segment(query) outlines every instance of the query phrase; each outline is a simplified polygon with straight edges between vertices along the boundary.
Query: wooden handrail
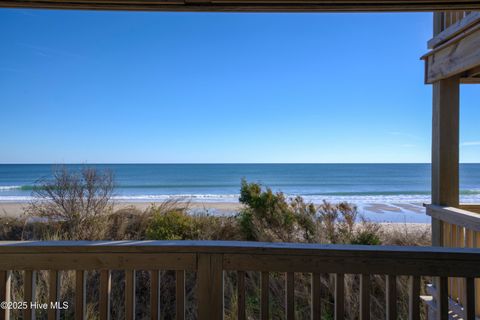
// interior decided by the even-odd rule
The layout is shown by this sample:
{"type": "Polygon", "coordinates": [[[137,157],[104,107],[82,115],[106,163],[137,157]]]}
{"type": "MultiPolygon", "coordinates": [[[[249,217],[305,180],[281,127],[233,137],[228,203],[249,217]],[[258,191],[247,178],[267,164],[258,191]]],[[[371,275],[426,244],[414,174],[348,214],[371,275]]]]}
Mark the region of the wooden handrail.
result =
{"type": "MultiPolygon", "coordinates": [[[[124,270],[126,282],[125,289],[125,309],[126,319],[133,319],[135,315],[135,270],[151,270],[151,297],[152,319],[159,319],[161,312],[159,308],[160,290],[159,270],[176,270],[176,308],[177,320],[185,317],[185,270],[197,272],[198,319],[223,319],[223,271],[237,271],[239,287],[237,294],[240,308],[238,315],[239,319],[245,319],[245,271],[256,271],[261,273],[261,317],[267,319],[269,315],[269,273],[274,272],[285,272],[286,286],[285,302],[287,319],[294,319],[294,295],[295,273],[312,273],[312,310],[321,312],[320,301],[314,296],[319,294],[320,274],[335,273],[335,309],[336,319],[342,319],[344,315],[345,274],[360,274],[360,302],[362,319],[370,319],[370,275],[388,275],[387,288],[396,288],[396,276],[405,275],[410,276],[410,319],[419,319],[420,276],[465,277],[468,284],[466,294],[472,294],[471,279],[480,276],[480,250],[463,248],[370,246],[302,244],[219,241],[128,241],[112,242],[56,241],[46,242],[0,242],[0,288],[6,293],[10,281],[6,275],[13,270],[25,270],[25,299],[32,299],[35,295],[35,271],[40,270],[49,270],[49,297],[54,300],[58,296],[61,271],[74,269],[78,278],[75,285],[78,295],[75,300],[79,310],[75,310],[75,319],[85,319],[85,270],[100,270],[100,290],[99,305],[100,319],[109,319],[112,278],[110,270],[124,270]]],[[[388,290],[387,307],[389,318],[396,317],[396,295],[388,290]]],[[[50,310],[48,319],[59,319],[59,313],[50,310]]],[[[32,318],[32,310],[25,310],[25,317],[32,318]]],[[[8,319],[6,311],[2,311],[0,319],[8,319]]],[[[312,319],[319,319],[319,314],[312,314],[312,319]]],[[[466,300],[472,304],[475,299],[470,297],[466,300]]]]}
{"type": "Polygon", "coordinates": [[[476,213],[466,210],[458,208],[452,207],[448,207],[433,205],[426,205],[426,213],[432,217],[451,224],[464,227],[470,230],[475,231],[480,231],[480,214],[476,213]]]}

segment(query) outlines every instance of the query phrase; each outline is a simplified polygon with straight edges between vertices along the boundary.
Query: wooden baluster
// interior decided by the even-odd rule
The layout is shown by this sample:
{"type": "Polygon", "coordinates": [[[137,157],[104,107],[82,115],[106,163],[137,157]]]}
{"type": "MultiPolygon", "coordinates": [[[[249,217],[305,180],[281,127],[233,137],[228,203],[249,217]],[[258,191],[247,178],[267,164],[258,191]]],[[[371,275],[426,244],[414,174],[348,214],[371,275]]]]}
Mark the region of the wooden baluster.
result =
{"type": "Polygon", "coordinates": [[[397,318],[397,287],[396,276],[394,275],[387,275],[386,278],[386,319],[389,320],[396,320],[397,318]]]}
{"type": "Polygon", "coordinates": [[[80,270],[76,270],[75,289],[75,320],[86,320],[86,271],[80,270]]]}
{"type": "Polygon", "coordinates": [[[475,295],[475,279],[473,278],[466,278],[465,295],[465,300],[463,305],[465,310],[465,314],[466,320],[475,320],[476,316],[475,307],[476,302],[475,295]]]}
{"type": "MultiPolygon", "coordinates": [[[[477,315],[480,315],[480,279],[476,278],[478,279],[475,279],[475,291],[476,301],[475,306],[476,304],[477,315]]],[[[476,248],[480,248],[480,232],[474,232],[473,235],[473,246],[476,248]]]]}
{"type": "Polygon", "coordinates": [[[360,320],[369,320],[370,318],[370,275],[366,274],[361,274],[360,277],[360,320]]]}
{"type": "MultiPolygon", "coordinates": [[[[452,287],[450,297],[451,298],[457,302],[458,300],[458,283],[457,278],[450,278],[450,284],[452,287]]],[[[451,247],[456,249],[457,245],[457,226],[453,224],[452,225],[452,232],[450,233],[451,237],[451,247]]]]}
{"type": "Polygon", "coordinates": [[[245,320],[246,318],[246,311],[245,309],[246,305],[246,301],[245,280],[245,271],[238,271],[237,274],[237,319],[240,320],[245,320]]]}
{"type": "Polygon", "coordinates": [[[36,282],[36,271],[29,270],[25,270],[27,271],[24,271],[24,301],[27,302],[28,306],[27,307],[24,311],[24,319],[27,320],[34,320],[35,318],[35,309],[30,308],[30,304],[34,302],[35,302],[36,282]]]}
{"type": "Polygon", "coordinates": [[[267,272],[261,272],[261,320],[268,320],[269,318],[269,273],[267,272]]]}
{"type": "Polygon", "coordinates": [[[48,315],[48,320],[55,320],[60,319],[60,308],[52,308],[52,302],[53,304],[57,303],[60,304],[60,282],[61,272],[57,270],[49,270],[49,299],[48,304],[49,302],[48,315]]]}
{"type": "MultiPolygon", "coordinates": [[[[185,318],[185,271],[183,270],[177,270],[175,274],[176,274],[176,320],[184,320],[185,318]]],[[[198,318],[202,319],[200,316],[198,318]]],[[[199,301],[199,305],[200,307],[200,303],[199,301]]]]}
{"type": "Polygon", "coordinates": [[[448,320],[449,318],[448,292],[448,278],[446,277],[440,277],[439,282],[439,286],[437,289],[437,319],[442,320],[448,320]]]}
{"type": "Polygon", "coordinates": [[[127,320],[131,320],[135,319],[135,300],[136,274],[135,270],[125,270],[125,319],[127,320]]]}
{"type": "Polygon", "coordinates": [[[199,304],[198,315],[200,320],[219,320],[223,319],[223,301],[224,297],[223,284],[223,254],[198,254],[198,268],[197,272],[198,290],[198,306],[199,304]]]}
{"type": "Polygon", "coordinates": [[[99,306],[100,320],[110,320],[110,306],[111,284],[111,274],[110,270],[100,270],[100,289],[99,306]]]}
{"type": "Polygon", "coordinates": [[[344,314],[345,316],[344,309],[344,274],[335,274],[335,301],[334,299],[335,307],[334,316],[335,320],[344,320],[344,314]]]}
{"type": "Polygon", "coordinates": [[[286,275],[286,319],[289,320],[294,320],[295,318],[294,296],[294,272],[287,272],[286,275]]]}
{"type": "Polygon", "coordinates": [[[160,320],[160,283],[161,279],[159,270],[154,270],[150,271],[150,304],[151,320],[160,320]]]}
{"type": "Polygon", "coordinates": [[[410,276],[409,279],[409,320],[420,320],[420,280],[421,280],[420,276],[410,276]]]}
{"type": "MultiPolygon", "coordinates": [[[[466,286],[465,279],[463,278],[457,278],[459,294],[459,297],[461,305],[463,306],[466,301],[465,290],[466,290],[466,286]]],[[[458,226],[457,234],[457,238],[458,242],[457,243],[458,247],[463,248],[465,248],[465,229],[464,227],[458,226]]]]}
{"type": "MultiPolygon", "coordinates": [[[[5,302],[9,303],[11,300],[11,271],[0,271],[0,302],[5,302]]],[[[0,320],[9,320],[10,318],[10,312],[9,308],[3,308],[5,309],[0,309],[0,320]]]]}
{"type": "Polygon", "coordinates": [[[450,11],[446,11],[445,14],[445,29],[449,27],[452,23],[452,13],[450,11]]]}
{"type": "Polygon", "coordinates": [[[311,319],[314,320],[321,320],[321,275],[318,273],[313,273],[312,275],[311,288],[311,299],[312,303],[311,308],[311,319]]]}

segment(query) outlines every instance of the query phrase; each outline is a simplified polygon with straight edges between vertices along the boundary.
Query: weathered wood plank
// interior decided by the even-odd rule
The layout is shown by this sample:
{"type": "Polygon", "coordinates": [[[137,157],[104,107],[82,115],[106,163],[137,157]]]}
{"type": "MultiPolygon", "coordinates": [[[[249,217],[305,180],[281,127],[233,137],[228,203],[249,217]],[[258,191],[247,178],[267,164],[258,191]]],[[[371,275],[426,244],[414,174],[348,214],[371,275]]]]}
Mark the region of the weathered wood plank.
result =
{"type": "Polygon", "coordinates": [[[111,274],[110,270],[100,270],[100,281],[99,304],[99,312],[100,320],[110,320],[110,306],[111,284],[111,274]]]}
{"type": "Polygon", "coordinates": [[[139,269],[151,269],[154,267],[161,269],[172,270],[196,270],[196,260],[194,254],[137,254],[133,253],[125,254],[91,253],[78,254],[54,253],[50,254],[46,253],[44,254],[8,254],[2,255],[3,259],[0,260],[0,266],[11,266],[18,270],[34,269],[39,270],[95,270],[110,269],[125,270],[138,268],[139,269]]]}
{"type": "Polygon", "coordinates": [[[321,320],[321,274],[317,273],[312,273],[311,286],[311,319],[314,320],[321,320]]]}
{"type": "Polygon", "coordinates": [[[463,305],[465,309],[465,315],[467,320],[475,320],[476,318],[475,306],[476,302],[475,293],[475,279],[473,278],[466,278],[466,282],[465,293],[466,300],[464,301],[463,305]]]}
{"type": "Polygon", "coordinates": [[[198,315],[200,320],[219,320],[223,319],[223,300],[224,296],[223,279],[223,256],[220,254],[199,254],[198,257],[197,284],[198,282],[198,315]]]}
{"type": "Polygon", "coordinates": [[[420,277],[418,276],[410,276],[409,279],[409,320],[420,320],[420,277]]]}
{"type": "Polygon", "coordinates": [[[480,213],[480,204],[460,204],[459,207],[460,209],[476,213],[480,213]]]}
{"type": "Polygon", "coordinates": [[[286,293],[285,297],[286,305],[286,319],[289,320],[294,320],[295,318],[295,303],[294,305],[295,297],[294,293],[295,287],[294,272],[287,272],[286,275],[286,293]]]}
{"type": "Polygon", "coordinates": [[[48,288],[49,294],[49,302],[50,306],[48,309],[48,320],[56,320],[60,319],[60,309],[51,307],[52,303],[60,302],[60,279],[61,275],[60,271],[56,270],[49,270],[49,284],[48,288]]]}
{"type": "Polygon", "coordinates": [[[246,320],[246,293],[245,278],[246,274],[245,271],[238,271],[237,274],[237,319],[240,320],[246,320]]]}
{"type": "Polygon", "coordinates": [[[370,320],[370,282],[371,284],[370,275],[368,274],[361,274],[360,277],[360,320],[370,320]]]}
{"type": "Polygon", "coordinates": [[[260,278],[261,284],[261,320],[268,320],[269,318],[269,272],[261,272],[261,280],[260,278]]]}
{"type": "Polygon", "coordinates": [[[344,280],[344,274],[340,274],[336,273],[334,277],[335,285],[334,309],[334,319],[337,320],[344,320],[345,316],[345,310],[344,312],[345,304],[345,300],[344,302],[345,297],[344,288],[345,285],[344,280]]]}
{"type": "Polygon", "coordinates": [[[257,271],[268,270],[272,272],[337,273],[352,273],[406,275],[452,276],[465,277],[478,275],[480,262],[480,252],[469,249],[449,249],[453,250],[471,250],[468,260],[458,259],[462,256],[447,258],[448,255],[434,255],[413,253],[405,254],[398,252],[392,255],[378,252],[371,255],[364,252],[360,254],[331,254],[325,251],[315,255],[305,255],[283,256],[267,254],[258,255],[242,254],[224,254],[224,269],[230,271],[245,270],[257,271]]]}
{"type": "MultiPolygon", "coordinates": [[[[185,318],[185,271],[181,270],[177,270],[175,273],[176,277],[176,318],[178,320],[184,320],[185,318]]],[[[202,320],[203,318],[198,317],[202,320]]]]}
{"type": "Polygon", "coordinates": [[[86,271],[82,270],[77,270],[75,277],[75,320],[86,320],[86,271]]]}
{"type": "Polygon", "coordinates": [[[160,271],[158,270],[153,270],[151,271],[150,272],[150,316],[151,320],[160,320],[160,294],[161,286],[160,288],[161,280],[160,271]]]}
{"type": "Polygon", "coordinates": [[[464,227],[469,230],[480,231],[480,215],[469,211],[452,207],[448,207],[432,205],[426,205],[426,211],[427,215],[429,215],[433,218],[441,220],[445,222],[459,226],[464,227]]]}
{"type": "Polygon", "coordinates": [[[292,0],[288,1],[272,0],[253,1],[249,0],[236,0],[206,1],[198,2],[190,0],[160,0],[147,2],[139,0],[112,1],[98,0],[78,0],[74,1],[38,0],[25,1],[17,0],[1,0],[0,7],[65,9],[114,10],[166,11],[176,11],[241,12],[353,12],[374,11],[378,12],[389,11],[420,11],[465,10],[479,10],[480,6],[475,0],[400,0],[360,0],[356,1],[346,0],[292,0]]]}
{"type": "Polygon", "coordinates": [[[422,57],[425,61],[425,82],[431,84],[440,80],[450,78],[456,76],[460,77],[462,73],[470,69],[475,68],[480,66],[480,22],[458,35],[449,41],[439,46],[422,57]]]}
{"type": "Polygon", "coordinates": [[[386,319],[389,320],[397,320],[397,280],[395,275],[387,275],[386,278],[386,319]]]}
{"type": "Polygon", "coordinates": [[[135,302],[136,274],[135,270],[125,270],[125,319],[128,320],[134,320],[135,318],[135,302]]]}
{"type": "MultiPolygon", "coordinates": [[[[8,271],[0,271],[0,302],[7,302],[7,303],[11,301],[11,271],[6,270],[8,271]]],[[[10,310],[7,308],[3,308],[1,309],[0,310],[0,320],[9,320],[10,318],[10,310]]]]}
{"type": "Polygon", "coordinates": [[[24,300],[28,305],[24,312],[24,319],[29,320],[35,320],[35,309],[30,308],[30,304],[36,300],[36,271],[26,270],[24,273],[24,300]]]}
{"type": "Polygon", "coordinates": [[[440,320],[448,320],[449,318],[449,309],[448,292],[447,287],[448,289],[448,278],[446,277],[440,277],[437,292],[437,298],[436,302],[437,306],[437,319],[440,320]]]}

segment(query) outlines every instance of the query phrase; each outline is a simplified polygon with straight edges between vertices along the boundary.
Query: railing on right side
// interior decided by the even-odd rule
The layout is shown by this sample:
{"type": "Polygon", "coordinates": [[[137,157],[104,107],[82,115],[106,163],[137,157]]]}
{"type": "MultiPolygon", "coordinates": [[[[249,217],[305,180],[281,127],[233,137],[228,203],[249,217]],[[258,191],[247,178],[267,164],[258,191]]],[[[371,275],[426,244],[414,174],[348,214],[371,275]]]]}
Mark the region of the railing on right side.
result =
{"type": "MultiPolygon", "coordinates": [[[[443,246],[453,248],[480,248],[480,213],[480,205],[470,204],[468,205],[460,205],[460,208],[438,206],[434,205],[426,205],[427,214],[434,218],[442,221],[443,227],[441,238],[443,239],[443,246]]],[[[464,306],[467,300],[465,291],[467,284],[465,279],[455,278],[448,278],[448,292],[450,300],[450,308],[457,314],[464,316],[464,306]]],[[[477,294],[476,301],[476,315],[480,317],[480,294],[477,294]]],[[[480,289],[480,279],[475,279],[475,291],[478,293],[480,289]]]]}

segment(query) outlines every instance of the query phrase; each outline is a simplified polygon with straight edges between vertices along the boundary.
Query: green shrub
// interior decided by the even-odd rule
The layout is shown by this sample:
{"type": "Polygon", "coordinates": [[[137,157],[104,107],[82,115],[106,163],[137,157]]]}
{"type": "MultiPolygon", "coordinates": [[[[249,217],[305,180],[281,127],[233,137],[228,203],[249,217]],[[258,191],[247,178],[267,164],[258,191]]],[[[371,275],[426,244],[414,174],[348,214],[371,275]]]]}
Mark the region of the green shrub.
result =
{"type": "Polygon", "coordinates": [[[275,193],[269,188],[262,189],[260,185],[256,183],[252,183],[242,180],[239,202],[246,206],[238,215],[238,222],[244,238],[248,240],[265,241],[305,241],[309,242],[313,241],[316,231],[316,210],[313,204],[306,204],[300,196],[293,199],[287,199],[283,193],[279,192],[275,193]]]}
{"type": "Polygon", "coordinates": [[[362,230],[355,235],[351,241],[351,244],[362,245],[380,245],[381,243],[380,236],[379,238],[378,232],[376,232],[369,230],[362,230]]]}
{"type": "Polygon", "coordinates": [[[183,210],[173,210],[166,212],[161,212],[154,214],[146,230],[146,235],[148,239],[157,240],[182,240],[191,239],[191,236],[193,228],[193,218],[183,210]]]}

